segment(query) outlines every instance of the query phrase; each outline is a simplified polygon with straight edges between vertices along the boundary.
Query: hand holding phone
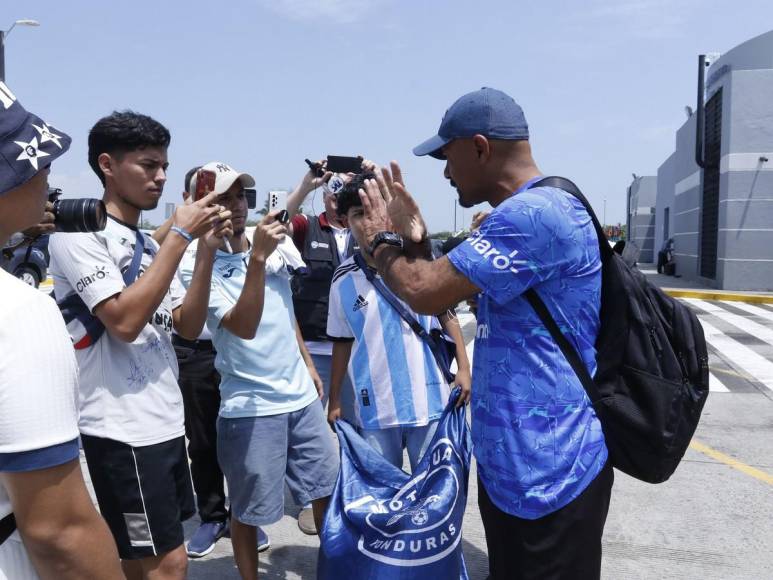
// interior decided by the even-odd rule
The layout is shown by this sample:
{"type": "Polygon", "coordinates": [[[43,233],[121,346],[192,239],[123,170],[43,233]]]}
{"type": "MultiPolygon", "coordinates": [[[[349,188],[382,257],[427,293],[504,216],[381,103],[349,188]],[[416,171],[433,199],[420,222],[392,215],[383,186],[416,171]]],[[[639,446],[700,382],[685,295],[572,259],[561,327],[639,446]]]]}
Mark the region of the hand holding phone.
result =
{"type": "Polygon", "coordinates": [[[196,177],[196,185],[194,193],[193,200],[197,201],[212,191],[214,192],[216,176],[214,172],[203,169],[198,169],[196,177]]]}
{"type": "Polygon", "coordinates": [[[276,219],[281,223],[287,223],[289,220],[289,214],[287,211],[287,200],[288,192],[283,190],[269,191],[269,202],[268,213],[279,212],[276,219]]]}

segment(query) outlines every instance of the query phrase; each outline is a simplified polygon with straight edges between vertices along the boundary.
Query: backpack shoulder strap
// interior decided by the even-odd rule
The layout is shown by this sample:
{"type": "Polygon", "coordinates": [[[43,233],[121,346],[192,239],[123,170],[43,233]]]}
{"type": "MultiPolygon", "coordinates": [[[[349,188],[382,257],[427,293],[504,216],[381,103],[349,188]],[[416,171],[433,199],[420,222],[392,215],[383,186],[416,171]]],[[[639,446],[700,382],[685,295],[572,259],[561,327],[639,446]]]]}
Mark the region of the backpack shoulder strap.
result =
{"type": "MultiPolygon", "coordinates": [[[[534,288],[530,288],[523,294],[549,332],[581,382],[592,403],[597,402],[600,398],[599,391],[577,351],[563,334],[543,301],[534,288]]],[[[602,227],[590,204],[576,185],[568,179],[562,177],[551,176],[542,179],[531,185],[530,189],[541,186],[558,188],[572,195],[582,203],[590,216],[597,234],[602,258],[612,252],[602,227]]]]}
{"type": "Polygon", "coordinates": [[[6,516],[0,520],[0,545],[4,543],[11,535],[15,531],[17,527],[15,517],[13,513],[11,513],[6,516]]]}
{"type": "Polygon", "coordinates": [[[589,373],[586,366],[575,349],[561,331],[554,319],[549,312],[544,302],[534,289],[530,288],[524,294],[526,299],[535,311],[549,332],[581,382],[593,405],[600,399],[600,394],[596,385],[589,373]]]}
{"type": "Polygon", "coordinates": [[[540,187],[552,187],[560,189],[572,195],[582,203],[591,218],[598,238],[600,250],[602,258],[605,258],[612,254],[612,250],[602,226],[599,221],[592,207],[585,196],[573,182],[568,179],[557,176],[550,176],[539,180],[531,185],[529,189],[540,187]]]}
{"type": "Polygon", "coordinates": [[[128,286],[136,280],[140,268],[145,245],[145,235],[139,230],[137,230],[133,257],[129,267],[123,274],[124,282],[128,286]]]}

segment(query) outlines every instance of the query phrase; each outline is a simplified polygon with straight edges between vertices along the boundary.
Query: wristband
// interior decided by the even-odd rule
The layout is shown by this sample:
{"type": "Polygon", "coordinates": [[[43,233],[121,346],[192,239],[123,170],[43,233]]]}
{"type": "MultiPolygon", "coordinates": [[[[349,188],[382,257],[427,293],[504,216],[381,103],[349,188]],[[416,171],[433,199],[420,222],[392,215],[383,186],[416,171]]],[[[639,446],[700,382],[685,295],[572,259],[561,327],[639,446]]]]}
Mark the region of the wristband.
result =
{"type": "Polygon", "coordinates": [[[184,238],[189,243],[193,242],[193,238],[191,234],[183,228],[175,225],[173,225],[170,229],[184,238]]]}

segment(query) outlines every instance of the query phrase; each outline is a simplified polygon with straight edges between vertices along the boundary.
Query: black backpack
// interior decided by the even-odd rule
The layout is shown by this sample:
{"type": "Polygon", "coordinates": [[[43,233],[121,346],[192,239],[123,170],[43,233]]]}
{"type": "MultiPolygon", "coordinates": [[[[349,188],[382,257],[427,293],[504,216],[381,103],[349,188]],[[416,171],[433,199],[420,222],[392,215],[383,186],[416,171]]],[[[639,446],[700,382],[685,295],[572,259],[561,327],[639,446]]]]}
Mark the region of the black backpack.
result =
{"type": "Polygon", "coordinates": [[[581,381],[600,420],[612,465],[630,476],[651,483],[662,483],[672,475],[690,443],[708,395],[708,355],[703,330],[696,316],[688,307],[661,291],[634,267],[629,267],[617,253],[613,252],[592,207],[574,183],[561,177],[546,177],[530,187],[554,187],[566,191],[582,202],[593,222],[599,240],[602,269],[600,328],[596,343],[597,355],[597,372],[592,379],[575,349],[564,336],[536,291],[530,288],[525,295],[581,381]]]}

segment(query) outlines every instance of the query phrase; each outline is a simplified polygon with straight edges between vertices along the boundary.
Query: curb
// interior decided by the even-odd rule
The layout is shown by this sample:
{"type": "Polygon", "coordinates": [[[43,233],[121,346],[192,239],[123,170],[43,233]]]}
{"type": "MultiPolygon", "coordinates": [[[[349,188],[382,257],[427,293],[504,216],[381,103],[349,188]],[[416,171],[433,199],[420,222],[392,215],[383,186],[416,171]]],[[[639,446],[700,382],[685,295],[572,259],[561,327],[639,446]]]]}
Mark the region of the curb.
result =
{"type": "Polygon", "coordinates": [[[665,293],[673,297],[682,298],[693,298],[707,300],[730,301],[735,301],[760,304],[773,304],[773,295],[767,294],[751,294],[716,291],[688,290],[668,288],[661,288],[665,293]]]}

